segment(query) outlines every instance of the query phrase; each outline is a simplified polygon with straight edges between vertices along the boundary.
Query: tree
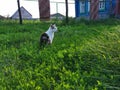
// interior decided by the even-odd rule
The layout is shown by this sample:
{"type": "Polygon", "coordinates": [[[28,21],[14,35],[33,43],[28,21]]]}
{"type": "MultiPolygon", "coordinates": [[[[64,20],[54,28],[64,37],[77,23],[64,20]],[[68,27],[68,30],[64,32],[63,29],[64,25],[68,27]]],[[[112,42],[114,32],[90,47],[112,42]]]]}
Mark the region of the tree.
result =
{"type": "Polygon", "coordinates": [[[38,1],[39,9],[39,15],[40,13],[39,17],[40,15],[40,20],[49,20],[50,18],[50,4],[49,0],[25,0],[28,1],[38,1]]]}
{"type": "Polygon", "coordinates": [[[65,0],[66,10],[66,23],[70,22],[68,20],[68,0],[65,0]]]}
{"type": "Polygon", "coordinates": [[[50,20],[50,4],[49,0],[38,0],[39,6],[39,8],[40,20],[50,20]]]}
{"type": "Polygon", "coordinates": [[[91,0],[90,5],[90,19],[93,20],[97,20],[98,18],[99,5],[99,0],[94,1],[96,0],[91,0]]]}
{"type": "Polygon", "coordinates": [[[19,18],[20,24],[22,24],[22,17],[20,7],[20,2],[21,1],[17,0],[18,6],[19,18]]]}
{"type": "MultiPolygon", "coordinates": [[[[65,6],[66,6],[66,23],[68,23],[69,22],[69,19],[68,19],[68,0],[65,0],[65,6]]],[[[44,1],[44,0],[38,0],[38,3],[39,3],[38,5],[39,5],[39,7],[42,7],[40,5],[42,1],[44,1]]],[[[27,0],[27,1],[36,1],[36,0],[27,0]]],[[[40,13],[40,8],[39,8],[39,13],[40,13]]],[[[49,1],[49,0],[48,0],[49,1]]],[[[48,9],[49,9],[49,8],[48,9]]],[[[48,10],[49,11],[49,10],[48,10]]],[[[48,15],[47,16],[48,16],[48,15]]]]}
{"type": "Polygon", "coordinates": [[[120,0],[116,0],[116,6],[115,10],[116,8],[115,12],[116,10],[115,15],[116,17],[120,17],[120,0]]]}

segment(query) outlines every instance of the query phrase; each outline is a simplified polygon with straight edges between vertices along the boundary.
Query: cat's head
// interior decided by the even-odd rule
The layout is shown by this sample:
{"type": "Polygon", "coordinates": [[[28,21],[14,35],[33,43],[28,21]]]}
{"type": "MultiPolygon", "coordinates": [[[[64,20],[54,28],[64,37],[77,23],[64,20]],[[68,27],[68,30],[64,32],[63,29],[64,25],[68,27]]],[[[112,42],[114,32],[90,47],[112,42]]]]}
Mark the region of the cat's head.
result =
{"type": "Polygon", "coordinates": [[[57,28],[58,27],[54,24],[51,24],[50,27],[50,29],[54,32],[58,31],[57,28]]]}

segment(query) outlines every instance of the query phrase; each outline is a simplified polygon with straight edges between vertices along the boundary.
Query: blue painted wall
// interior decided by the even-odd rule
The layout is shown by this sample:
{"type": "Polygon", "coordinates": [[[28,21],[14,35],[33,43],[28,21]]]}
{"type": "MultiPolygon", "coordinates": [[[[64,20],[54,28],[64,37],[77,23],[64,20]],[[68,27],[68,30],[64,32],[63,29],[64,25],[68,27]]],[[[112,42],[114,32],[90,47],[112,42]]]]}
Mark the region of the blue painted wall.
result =
{"type": "MultiPolygon", "coordinates": [[[[85,0],[85,13],[82,13],[81,15],[80,10],[80,0],[75,0],[75,10],[76,14],[75,12],[76,17],[88,17],[89,19],[90,13],[89,11],[88,13],[88,0],[85,0]]],[[[107,16],[109,16],[111,12],[110,13],[111,7],[111,5],[110,0],[105,0],[105,10],[103,11],[99,11],[99,16],[101,17],[109,15],[107,16]]],[[[116,0],[112,0],[112,5],[113,11],[112,11],[114,14],[114,9],[116,4],[116,0]]]]}
{"type": "Polygon", "coordinates": [[[83,14],[80,13],[80,0],[75,0],[75,10],[76,14],[75,12],[76,17],[85,16],[89,15],[88,14],[88,9],[87,11],[88,5],[87,1],[89,0],[86,0],[85,5],[86,6],[85,9],[85,13],[83,14]]]}
{"type": "Polygon", "coordinates": [[[76,17],[79,17],[80,15],[80,5],[79,0],[75,0],[75,13],[76,17]]]}

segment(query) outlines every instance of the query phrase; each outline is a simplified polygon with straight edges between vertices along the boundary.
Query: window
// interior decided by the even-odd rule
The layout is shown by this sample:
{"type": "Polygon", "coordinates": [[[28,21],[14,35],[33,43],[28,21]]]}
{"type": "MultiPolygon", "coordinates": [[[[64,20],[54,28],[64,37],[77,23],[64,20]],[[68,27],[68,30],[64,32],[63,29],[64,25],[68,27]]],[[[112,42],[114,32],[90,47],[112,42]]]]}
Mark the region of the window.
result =
{"type": "Polygon", "coordinates": [[[90,0],[88,0],[88,12],[90,12],[90,0]]]}
{"type": "Polygon", "coordinates": [[[80,0],[80,13],[85,13],[85,0],[80,0]]]}
{"type": "MultiPolygon", "coordinates": [[[[105,9],[105,0],[99,0],[99,11],[104,11],[105,9]]],[[[88,0],[88,12],[90,12],[90,0],[88,0]]]]}
{"type": "Polygon", "coordinates": [[[105,0],[99,0],[99,11],[101,11],[105,10],[105,0]]]}

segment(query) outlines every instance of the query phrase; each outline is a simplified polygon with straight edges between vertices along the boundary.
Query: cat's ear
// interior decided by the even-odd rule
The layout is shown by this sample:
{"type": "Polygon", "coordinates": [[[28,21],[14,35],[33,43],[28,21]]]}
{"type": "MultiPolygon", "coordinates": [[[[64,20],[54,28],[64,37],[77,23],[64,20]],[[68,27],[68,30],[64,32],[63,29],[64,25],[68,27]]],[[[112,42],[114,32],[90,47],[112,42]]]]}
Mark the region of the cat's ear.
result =
{"type": "Polygon", "coordinates": [[[56,24],[53,25],[56,26],[56,24]]]}
{"type": "Polygon", "coordinates": [[[54,24],[51,24],[50,26],[53,30],[54,28],[54,24]]]}

